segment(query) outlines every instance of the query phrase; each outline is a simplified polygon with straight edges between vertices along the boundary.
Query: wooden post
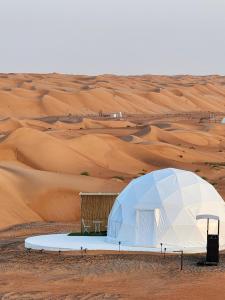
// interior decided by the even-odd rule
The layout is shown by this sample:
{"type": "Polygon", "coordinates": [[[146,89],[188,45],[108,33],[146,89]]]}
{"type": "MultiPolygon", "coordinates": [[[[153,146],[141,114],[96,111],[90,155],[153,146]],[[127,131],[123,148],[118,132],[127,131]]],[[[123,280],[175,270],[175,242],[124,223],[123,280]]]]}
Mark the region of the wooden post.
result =
{"type": "Polygon", "coordinates": [[[183,270],[183,249],[181,252],[181,263],[180,270],[183,270]]]}
{"type": "Polygon", "coordinates": [[[180,253],[180,271],[184,270],[183,269],[183,250],[178,250],[180,251],[174,251],[172,252],[179,253],[180,253]]]}

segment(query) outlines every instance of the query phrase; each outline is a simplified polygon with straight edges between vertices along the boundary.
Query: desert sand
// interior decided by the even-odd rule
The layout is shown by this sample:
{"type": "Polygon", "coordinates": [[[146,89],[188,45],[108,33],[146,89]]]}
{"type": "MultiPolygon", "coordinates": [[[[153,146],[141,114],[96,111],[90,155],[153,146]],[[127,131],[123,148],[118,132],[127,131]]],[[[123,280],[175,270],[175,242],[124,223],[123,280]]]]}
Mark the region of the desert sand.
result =
{"type": "Polygon", "coordinates": [[[79,230],[80,210],[79,192],[119,192],[134,178],[156,169],[167,167],[183,168],[195,172],[210,182],[225,197],[224,179],[225,173],[225,126],[219,123],[225,114],[225,78],[220,76],[115,76],[111,75],[93,76],[78,76],[54,74],[0,74],[0,236],[1,260],[0,291],[1,299],[178,299],[224,299],[225,265],[224,254],[218,268],[207,269],[195,267],[198,256],[185,257],[185,272],[179,272],[179,259],[176,255],[163,261],[161,256],[100,253],[89,253],[82,258],[79,253],[55,254],[34,252],[26,253],[24,249],[24,238],[33,234],[79,230]],[[122,111],[123,119],[116,119],[108,114],[122,111]]]}
{"type": "Polygon", "coordinates": [[[111,75],[93,76],[78,76],[54,74],[0,74],[0,186],[1,196],[0,207],[1,211],[0,228],[17,224],[38,221],[78,221],[80,216],[80,205],[78,193],[87,191],[100,192],[118,192],[132,179],[158,168],[175,167],[191,170],[206,178],[225,196],[223,185],[225,170],[225,154],[224,150],[225,142],[224,126],[219,123],[225,111],[225,77],[215,76],[200,77],[188,76],[115,76],[111,75]],[[123,112],[123,118],[119,120],[111,117],[103,117],[112,112],[123,112]],[[90,176],[82,176],[84,172],[90,176]]]}
{"type": "Polygon", "coordinates": [[[55,253],[36,251],[28,252],[24,250],[24,238],[31,235],[53,232],[64,232],[78,229],[79,225],[72,223],[49,223],[38,222],[18,225],[0,231],[0,246],[1,252],[0,295],[1,299],[36,299],[85,300],[89,299],[98,300],[106,299],[111,300],[124,299],[157,300],[161,299],[180,300],[203,300],[207,299],[224,300],[225,268],[225,253],[221,254],[219,267],[197,267],[196,262],[203,258],[203,255],[185,255],[183,271],[180,271],[180,259],[178,255],[166,255],[165,260],[163,255],[150,253],[134,253],[87,251],[87,253],[75,252],[67,252],[55,253]]]}

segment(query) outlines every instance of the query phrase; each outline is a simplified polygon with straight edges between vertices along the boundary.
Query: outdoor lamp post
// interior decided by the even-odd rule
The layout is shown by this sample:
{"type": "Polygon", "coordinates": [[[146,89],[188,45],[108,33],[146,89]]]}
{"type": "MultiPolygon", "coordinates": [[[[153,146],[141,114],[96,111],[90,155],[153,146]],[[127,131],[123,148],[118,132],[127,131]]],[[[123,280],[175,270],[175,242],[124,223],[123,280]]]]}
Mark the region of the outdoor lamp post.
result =
{"type": "Polygon", "coordinates": [[[162,249],[163,243],[160,243],[161,249],[161,255],[162,253],[162,249]]]}
{"type": "Polygon", "coordinates": [[[119,246],[119,251],[120,253],[120,249],[121,241],[118,242],[119,246]]]}

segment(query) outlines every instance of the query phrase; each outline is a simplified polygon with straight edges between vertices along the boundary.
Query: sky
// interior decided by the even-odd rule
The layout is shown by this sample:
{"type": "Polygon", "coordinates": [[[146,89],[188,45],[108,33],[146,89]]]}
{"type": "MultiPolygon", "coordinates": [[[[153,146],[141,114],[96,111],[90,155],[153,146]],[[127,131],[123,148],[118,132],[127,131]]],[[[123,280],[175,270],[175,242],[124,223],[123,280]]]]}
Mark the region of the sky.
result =
{"type": "Polygon", "coordinates": [[[149,74],[191,74],[195,75],[218,74],[225,75],[225,0],[0,0],[0,72],[20,72],[49,73],[53,72],[73,74],[119,74],[126,75],[149,74]]]}

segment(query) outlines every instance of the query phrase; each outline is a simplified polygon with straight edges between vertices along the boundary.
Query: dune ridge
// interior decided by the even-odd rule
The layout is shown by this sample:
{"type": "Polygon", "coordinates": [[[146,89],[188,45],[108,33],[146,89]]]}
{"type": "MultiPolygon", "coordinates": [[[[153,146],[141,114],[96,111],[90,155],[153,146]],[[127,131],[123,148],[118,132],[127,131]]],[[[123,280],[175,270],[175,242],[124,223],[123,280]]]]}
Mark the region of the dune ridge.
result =
{"type": "Polygon", "coordinates": [[[160,113],[192,111],[225,111],[225,78],[222,76],[153,76],[149,75],[137,76],[116,76],[112,75],[92,76],[63,75],[58,74],[0,74],[0,96],[1,100],[0,115],[20,118],[57,115],[98,113],[100,110],[108,112],[115,111],[120,111],[128,113],[160,113]]]}
{"type": "Polygon", "coordinates": [[[0,74],[0,208],[2,212],[0,228],[22,223],[46,221],[77,222],[80,217],[80,207],[79,192],[118,192],[133,179],[159,168],[174,167],[190,170],[205,178],[214,185],[221,194],[225,196],[224,182],[225,170],[225,140],[224,125],[220,124],[221,119],[225,113],[225,78],[221,76],[116,76],[112,75],[90,76],[82,76],[55,74],[0,74]],[[101,117],[101,115],[120,111],[124,113],[124,118],[101,117]]]}

